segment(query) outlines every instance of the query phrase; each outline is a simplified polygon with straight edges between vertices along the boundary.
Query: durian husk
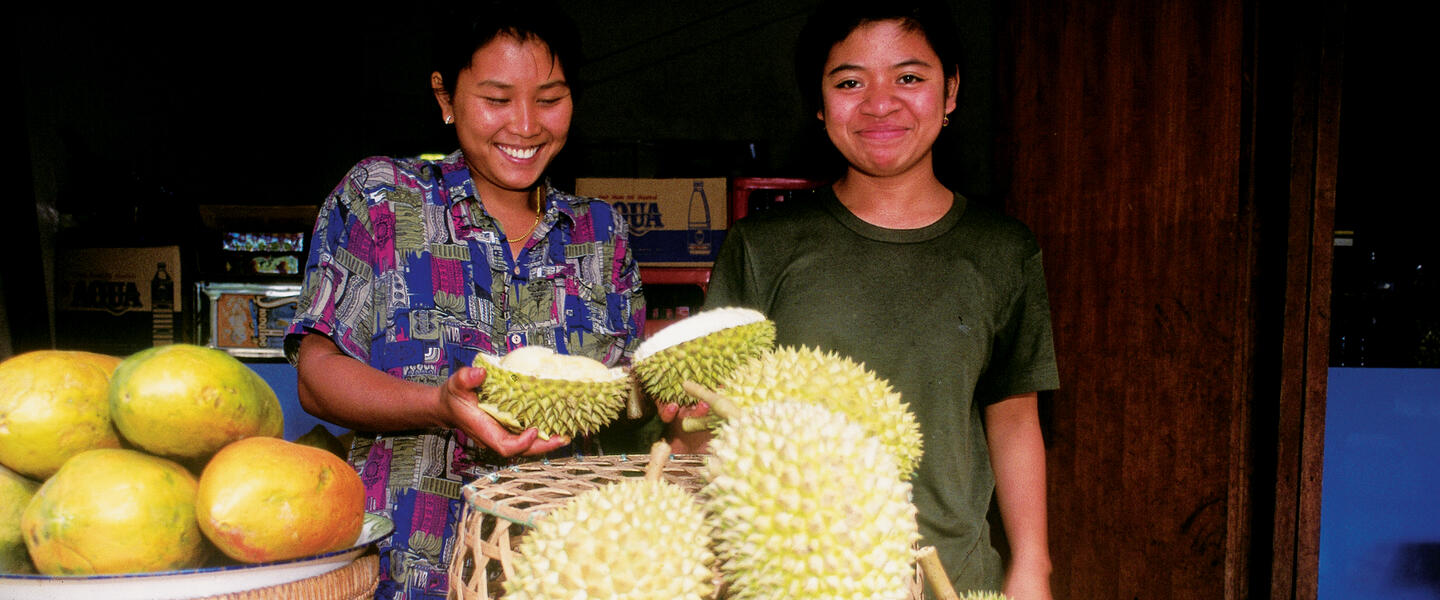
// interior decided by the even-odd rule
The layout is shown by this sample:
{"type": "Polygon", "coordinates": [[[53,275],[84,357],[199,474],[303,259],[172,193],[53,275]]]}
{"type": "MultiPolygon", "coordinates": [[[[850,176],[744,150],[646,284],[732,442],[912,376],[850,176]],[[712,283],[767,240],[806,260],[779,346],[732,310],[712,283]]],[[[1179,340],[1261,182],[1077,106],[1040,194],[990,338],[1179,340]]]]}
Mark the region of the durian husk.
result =
{"type": "Polygon", "coordinates": [[[730,599],[806,598],[903,600],[910,597],[910,583],[914,574],[914,544],[919,538],[909,484],[900,478],[894,456],[843,415],[817,404],[784,400],[762,403],[730,417],[716,432],[707,469],[711,480],[701,492],[715,526],[716,550],[730,599]]]}
{"type": "Polygon", "coordinates": [[[957,596],[958,600],[1010,600],[1010,598],[1004,594],[999,592],[986,590],[971,590],[957,596]]]}
{"type": "Polygon", "coordinates": [[[630,394],[631,379],[623,368],[606,368],[597,361],[574,356],[564,356],[557,371],[542,377],[532,367],[522,370],[508,365],[505,359],[480,353],[473,365],[486,369],[487,375],[481,387],[479,407],[514,432],[535,426],[541,439],[547,440],[554,436],[572,437],[594,433],[617,418],[625,407],[630,394]],[[600,367],[576,367],[580,360],[589,360],[600,367]]]}
{"type": "Polygon", "coordinates": [[[688,380],[713,388],[738,367],[773,347],[775,342],[775,324],[756,310],[727,307],[702,311],[668,326],[650,339],[643,342],[637,350],[632,368],[638,376],[645,391],[658,401],[686,406],[693,405],[696,401],[684,392],[680,384],[688,380]]]}
{"type": "Polygon", "coordinates": [[[512,563],[515,576],[505,582],[507,600],[567,600],[575,598],[610,598],[634,600],[698,600],[712,596],[714,555],[710,549],[710,527],[695,495],[660,478],[668,448],[662,441],[655,446],[645,479],[622,481],[582,493],[554,513],[544,516],[524,538],[512,563]]]}
{"type": "Polygon", "coordinates": [[[819,404],[844,414],[882,442],[896,456],[901,476],[908,479],[918,465],[923,451],[920,427],[897,391],[885,380],[848,357],[814,348],[781,346],[760,355],[736,369],[719,384],[718,393],[742,409],[776,398],[782,398],[819,404]]]}

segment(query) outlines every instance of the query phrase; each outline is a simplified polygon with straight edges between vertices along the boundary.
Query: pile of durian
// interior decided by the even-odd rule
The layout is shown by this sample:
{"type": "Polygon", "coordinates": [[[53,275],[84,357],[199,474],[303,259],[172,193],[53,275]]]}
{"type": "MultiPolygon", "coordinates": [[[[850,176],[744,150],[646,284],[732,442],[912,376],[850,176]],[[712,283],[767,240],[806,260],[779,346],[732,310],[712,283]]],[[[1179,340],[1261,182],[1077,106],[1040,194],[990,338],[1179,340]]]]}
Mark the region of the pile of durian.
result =
{"type": "MultiPolygon", "coordinates": [[[[492,372],[480,396],[491,410],[505,415],[513,427],[538,426],[549,436],[593,431],[618,414],[633,384],[660,401],[688,404],[704,399],[713,416],[685,423],[688,429],[713,428],[705,485],[697,496],[658,479],[658,468],[643,481],[625,481],[578,495],[563,508],[545,516],[525,535],[512,562],[514,576],[505,582],[506,597],[526,600],[599,598],[654,600],[718,598],[749,599],[906,599],[912,597],[918,535],[909,479],[921,456],[921,436],[913,415],[888,383],[849,358],[817,349],[774,347],[775,325],[758,312],[734,307],[702,312],[664,328],[637,349],[630,378],[594,371],[587,383],[554,367],[525,370],[485,359],[492,372]]],[[[668,446],[658,445],[652,467],[669,454],[668,446]]]]}

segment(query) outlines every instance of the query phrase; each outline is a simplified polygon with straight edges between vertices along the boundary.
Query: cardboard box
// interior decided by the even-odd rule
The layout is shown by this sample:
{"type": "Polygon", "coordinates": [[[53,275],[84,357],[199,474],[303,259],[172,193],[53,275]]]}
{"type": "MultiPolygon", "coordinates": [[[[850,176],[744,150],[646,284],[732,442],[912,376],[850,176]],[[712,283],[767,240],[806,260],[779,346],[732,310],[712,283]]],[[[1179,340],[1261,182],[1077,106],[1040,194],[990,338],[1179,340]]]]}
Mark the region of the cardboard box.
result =
{"type": "Polygon", "coordinates": [[[728,223],[726,178],[684,179],[636,179],[580,178],[576,182],[576,194],[603,199],[625,215],[629,223],[632,253],[638,263],[651,266],[703,266],[712,264],[723,240],[728,223]]]}
{"type": "Polygon", "coordinates": [[[56,272],[56,325],[57,347],[69,350],[86,350],[120,356],[125,356],[148,347],[183,341],[182,296],[185,287],[180,267],[181,254],[178,246],[147,248],[96,248],[62,249],[58,252],[56,272]]]}

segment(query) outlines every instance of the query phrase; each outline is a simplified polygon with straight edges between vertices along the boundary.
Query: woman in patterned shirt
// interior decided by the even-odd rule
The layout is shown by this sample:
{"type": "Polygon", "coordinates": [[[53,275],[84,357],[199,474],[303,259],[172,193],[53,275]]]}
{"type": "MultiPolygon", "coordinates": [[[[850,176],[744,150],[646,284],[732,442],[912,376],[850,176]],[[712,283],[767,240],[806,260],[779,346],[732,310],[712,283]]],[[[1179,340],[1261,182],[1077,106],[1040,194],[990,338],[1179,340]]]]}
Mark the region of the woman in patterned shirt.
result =
{"type": "Polygon", "coordinates": [[[357,164],[324,202],[313,234],[302,299],[286,339],[287,355],[298,370],[300,400],[307,412],[357,431],[350,458],[367,486],[367,511],[391,517],[397,529],[381,546],[381,582],[377,598],[445,598],[448,564],[463,503],[459,487],[516,457],[546,454],[569,444],[565,438],[539,440],[534,428],[515,435],[476,407],[476,390],[486,373],[470,366],[479,352],[501,355],[524,345],[545,345],[563,353],[587,355],[611,366],[628,361],[643,329],[644,301],[623,218],[602,201],[574,196],[549,187],[541,175],[566,142],[573,106],[568,80],[578,40],[575,27],[552,10],[537,9],[535,3],[496,3],[476,10],[477,17],[436,42],[445,48],[430,80],[443,122],[454,125],[461,149],[440,161],[371,157],[357,164]]]}

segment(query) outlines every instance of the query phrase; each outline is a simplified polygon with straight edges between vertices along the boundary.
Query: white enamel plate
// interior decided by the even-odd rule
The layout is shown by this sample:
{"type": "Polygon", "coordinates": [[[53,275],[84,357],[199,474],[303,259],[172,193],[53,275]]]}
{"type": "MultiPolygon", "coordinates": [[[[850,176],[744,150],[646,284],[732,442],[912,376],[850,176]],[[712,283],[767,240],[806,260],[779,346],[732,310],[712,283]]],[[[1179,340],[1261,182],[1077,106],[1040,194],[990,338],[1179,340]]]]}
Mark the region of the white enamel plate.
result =
{"type": "Polygon", "coordinates": [[[232,593],[293,582],[333,571],[351,563],[371,544],[390,535],[393,530],[393,522],[385,517],[366,513],[358,540],[351,547],[318,555],[268,563],[234,565],[172,571],[115,575],[63,576],[0,574],[0,600],[15,600],[41,598],[48,600],[91,600],[102,598],[113,600],[152,600],[192,598],[232,593]]]}

